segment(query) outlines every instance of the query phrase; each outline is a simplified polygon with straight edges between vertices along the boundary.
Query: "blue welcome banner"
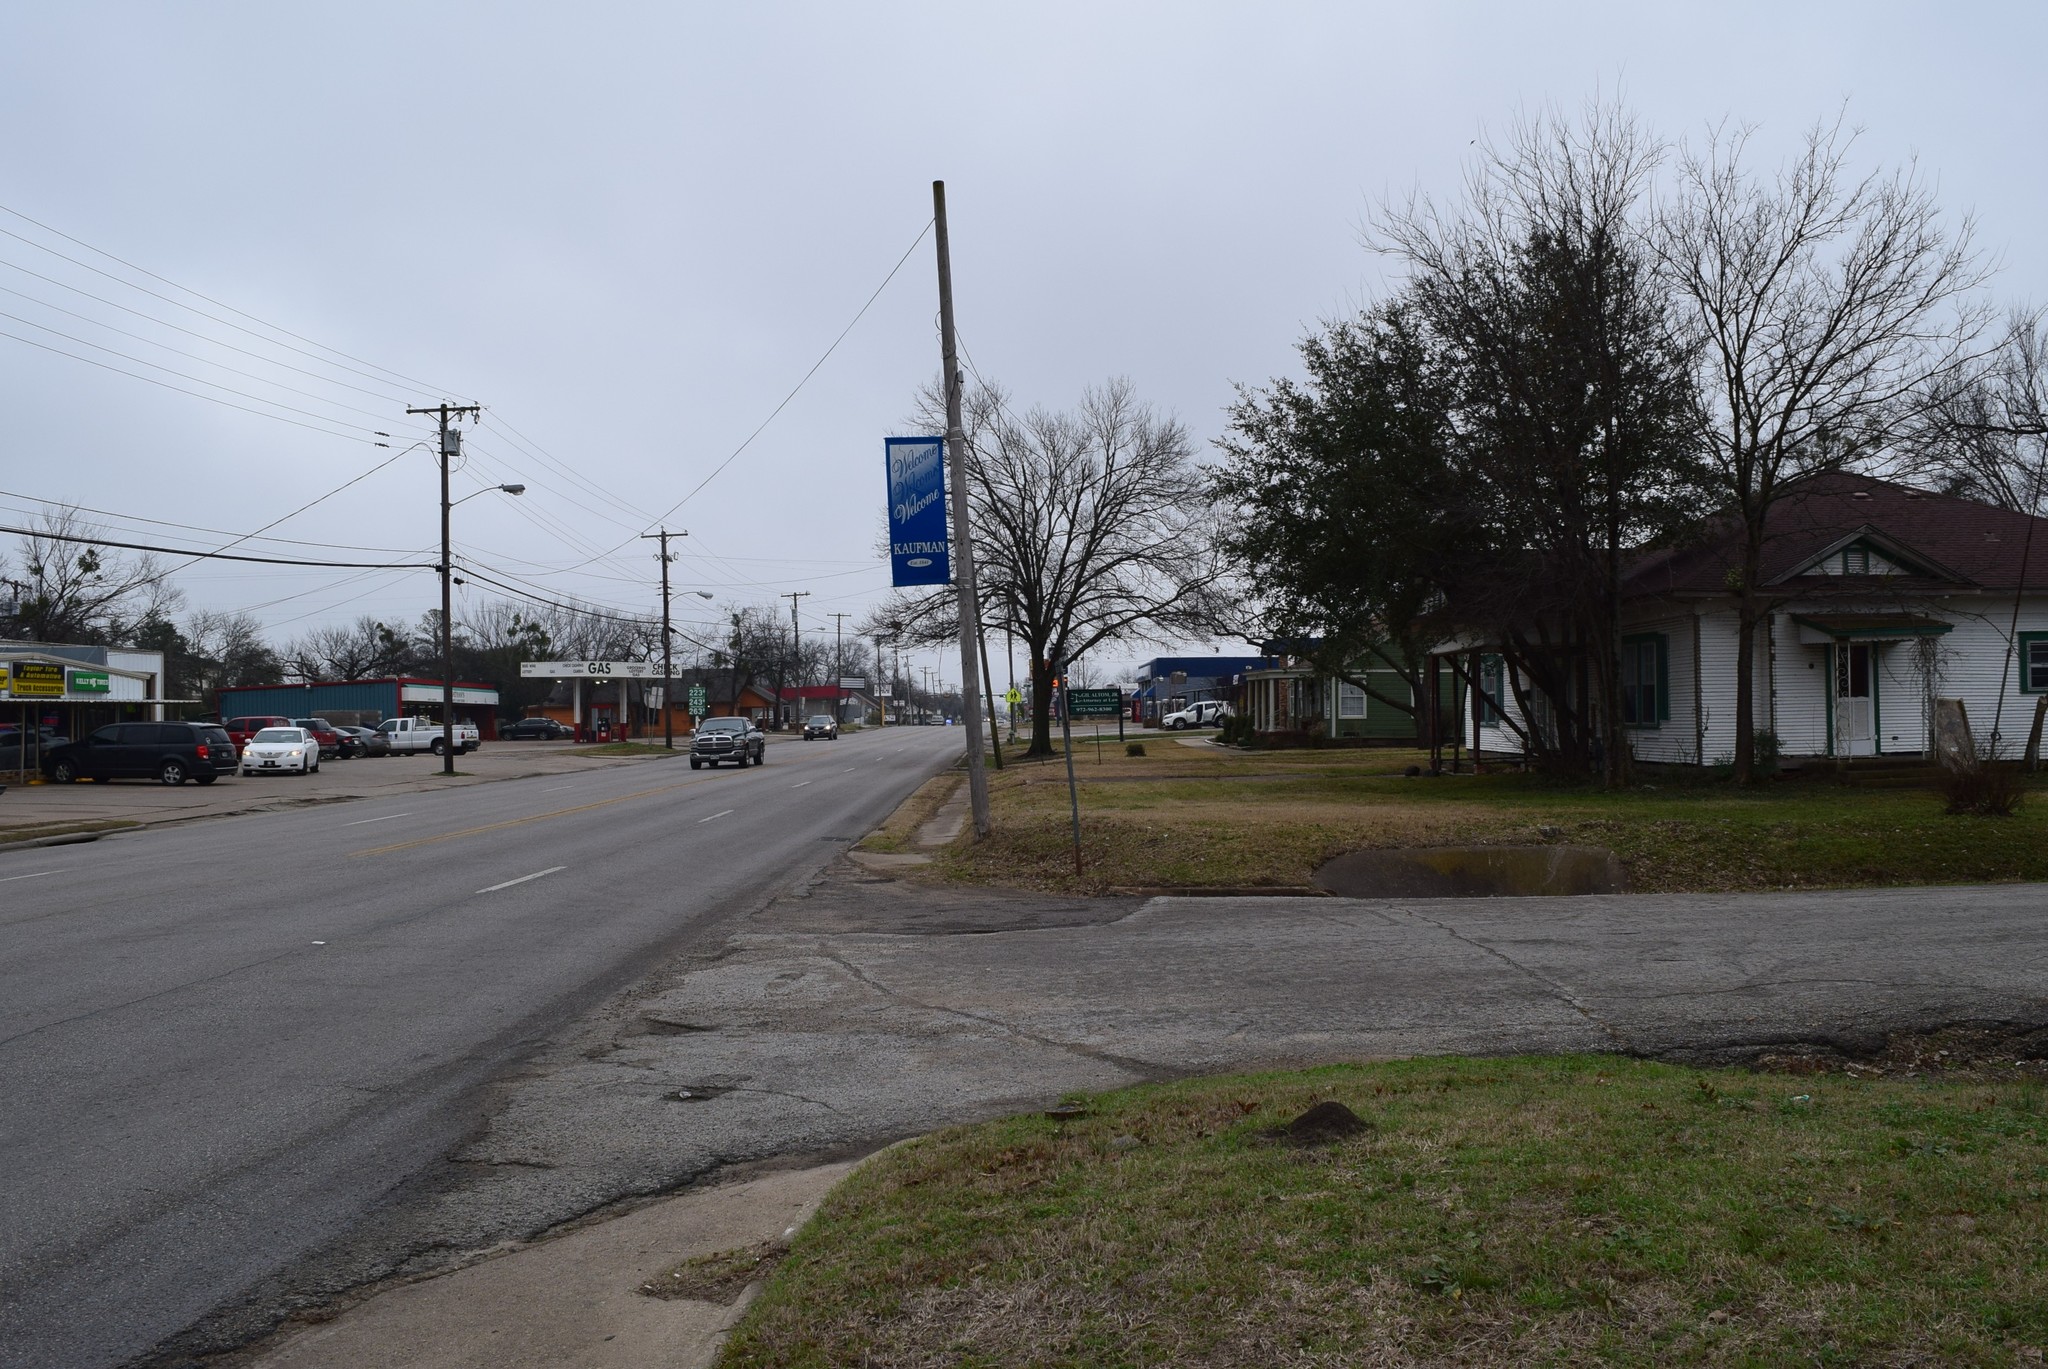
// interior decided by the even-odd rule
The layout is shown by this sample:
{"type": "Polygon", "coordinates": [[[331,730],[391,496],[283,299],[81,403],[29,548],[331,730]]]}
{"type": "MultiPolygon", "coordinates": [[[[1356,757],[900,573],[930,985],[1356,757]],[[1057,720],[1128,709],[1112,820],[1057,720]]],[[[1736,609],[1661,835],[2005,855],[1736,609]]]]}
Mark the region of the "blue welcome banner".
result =
{"type": "Polygon", "coordinates": [[[950,566],[945,485],[944,439],[937,437],[886,438],[885,443],[888,486],[888,518],[893,586],[902,587],[950,583],[950,566]]]}

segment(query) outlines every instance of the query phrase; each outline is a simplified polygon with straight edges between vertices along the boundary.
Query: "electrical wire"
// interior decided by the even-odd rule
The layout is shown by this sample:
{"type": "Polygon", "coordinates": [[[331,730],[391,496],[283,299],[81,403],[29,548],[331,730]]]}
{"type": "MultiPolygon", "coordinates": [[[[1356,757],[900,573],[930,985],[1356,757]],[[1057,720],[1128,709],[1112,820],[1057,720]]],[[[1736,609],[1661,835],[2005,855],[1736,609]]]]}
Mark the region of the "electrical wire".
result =
{"type": "MultiPolygon", "coordinates": [[[[436,568],[434,564],[341,562],[239,555],[222,552],[192,552],[188,550],[24,527],[0,525],[0,533],[11,533],[38,540],[111,547],[129,550],[187,556],[194,560],[213,559],[276,565],[346,569],[406,570],[436,568]]],[[[160,575],[140,583],[149,583],[164,577],[160,575]]]]}
{"type": "MultiPolygon", "coordinates": [[[[160,275],[33,218],[1,203],[0,211],[163,284],[259,324],[265,328],[382,373],[424,393],[446,393],[450,391],[323,344],[160,275]]],[[[380,377],[348,368],[208,313],[180,300],[160,294],[10,230],[0,229],[0,233],[134,290],[256,337],[272,346],[281,346],[329,366],[375,380],[380,377]]]]}

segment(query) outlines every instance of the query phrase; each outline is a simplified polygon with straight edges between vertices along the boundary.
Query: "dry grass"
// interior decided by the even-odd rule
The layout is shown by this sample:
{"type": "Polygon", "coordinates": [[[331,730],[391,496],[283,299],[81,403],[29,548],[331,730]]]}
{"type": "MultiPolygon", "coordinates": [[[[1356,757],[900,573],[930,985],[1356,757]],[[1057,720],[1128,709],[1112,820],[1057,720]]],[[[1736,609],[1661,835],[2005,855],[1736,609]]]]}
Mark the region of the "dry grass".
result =
{"type": "Polygon", "coordinates": [[[750,1283],[766,1278],[787,1251],[779,1242],[767,1242],[683,1260],[640,1286],[640,1294],[665,1300],[686,1299],[726,1305],[737,1299],[750,1283]]]}
{"type": "Polygon", "coordinates": [[[2048,1105],[2039,1081],[1756,1076],[1595,1057],[1400,1062],[1158,1085],[1092,1099],[1087,1119],[1063,1123],[1032,1116],[937,1134],[877,1158],[831,1197],[725,1348],[721,1369],[822,1366],[1275,1366],[1605,1364],[2007,1364],[2035,1357],[2048,1337],[2048,1105]],[[1266,1134],[1315,1101],[1339,1098],[1374,1125],[1364,1136],[1310,1149],[1274,1144],[1266,1134]]]}
{"type": "Polygon", "coordinates": [[[1320,863],[1349,849],[1426,845],[1570,842],[1611,848],[1620,857],[1632,888],[1645,891],[1716,891],[2048,879],[2048,806],[2036,804],[1999,820],[1952,816],[1932,791],[1849,788],[1818,779],[1785,781],[1745,791],[1724,783],[1655,781],[1616,793],[1519,774],[1406,778],[1402,771],[1425,758],[1411,751],[1234,752],[1163,743],[1140,759],[1077,745],[1076,771],[1083,822],[1084,874],[1073,874],[1065,768],[1058,760],[1013,767],[990,777],[996,832],[986,843],[960,843],[930,869],[931,878],[1086,894],[1119,887],[1300,887],[1320,863]]]}
{"type": "Polygon", "coordinates": [[[891,853],[907,850],[912,844],[918,831],[958,789],[964,781],[964,775],[950,771],[928,780],[899,805],[881,825],[857,843],[858,850],[891,853]]]}

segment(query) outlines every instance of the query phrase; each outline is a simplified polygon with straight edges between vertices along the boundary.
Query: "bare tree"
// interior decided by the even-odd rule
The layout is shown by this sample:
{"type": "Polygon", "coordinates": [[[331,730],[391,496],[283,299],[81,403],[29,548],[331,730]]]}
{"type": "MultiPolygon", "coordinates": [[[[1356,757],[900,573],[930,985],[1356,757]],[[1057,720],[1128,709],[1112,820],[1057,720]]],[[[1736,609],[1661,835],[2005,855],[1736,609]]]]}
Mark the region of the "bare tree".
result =
{"type": "Polygon", "coordinates": [[[1745,165],[1750,130],[1721,128],[1681,156],[1678,192],[1663,212],[1655,242],[1662,269],[1682,298],[1699,348],[1697,431],[1718,492],[1738,530],[1739,559],[1728,567],[1727,582],[1737,600],[1739,632],[1734,773],[1748,783],[1754,769],[1756,631],[1774,604],[1760,580],[1772,506],[1798,477],[1873,460],[1910,419],[1930,383],[1970,363],[1985,319],[1968,301],[1987,275],[1967,216],[1951,232],[1915,166],[1854,176],[1848,164],[1856,134],[1838,122],[1811,129],[1798,153],[1772,177],[1761,176],[1745,165]]]}
{"type": "Polygon", "coordinates": [[[299,681],[352,681],[410,674],[421,656],[421,646],[403,632],[367,614],[348,624],[312,629],[290,642],[283,651],[286,668],[299,681]]]}
{"type": "Polygon", "coordinates": [[[153,553],[131,554],[101,544],[103,530],[83,519],[75,508],[59,508],[42,514],[35,531],[22,537],[7,580],[16,593],[15,632],[31,641],[112,644],[127,642],[145,623],[168,620],[183,598],[168,582],[166,568],[153,553]]]}
{"type": "Polygon", "coordinates": [[[2048,502],[2048,323],[2040,310],[2014,310],[1999,345],[1983,363],[1935,388],[1901,458],[1902,472],[1930,481],[1945,492],[2038,516],[2048,502]]]}
{"type": "MultiPolygon", "coordinates": [[[[999,390],[983,386],[968,394],[968,481],[985,630],[1010,629],[1028,647],[1033,690],[1031,755],[1051,755],[1051,664],[1115,643],[1168,634],[1202,634],[1224,617],[1211,502],[1186,428],[1138,401],[1129,382],[1117,380],[1085,393],[1075,411],[1014,413],[999,390]]],[[[895,594],[863,624],[861,631],[932,646],[957,640],[957,601],[951,586],[895,594]]],[[[936,390],[926,390],[915,422],[927,431],[943,431],[943,405],[936,390]]]]}

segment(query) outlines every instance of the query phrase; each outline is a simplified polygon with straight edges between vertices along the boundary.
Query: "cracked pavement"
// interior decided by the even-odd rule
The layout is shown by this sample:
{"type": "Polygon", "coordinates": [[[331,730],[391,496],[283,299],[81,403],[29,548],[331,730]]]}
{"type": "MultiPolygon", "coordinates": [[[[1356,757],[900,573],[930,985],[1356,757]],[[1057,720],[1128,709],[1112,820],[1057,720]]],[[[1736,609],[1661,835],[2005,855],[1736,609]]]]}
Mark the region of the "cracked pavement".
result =
{"type": "Polygon", "coordinates": [[[1437,1052],[1607,1051],[1724,1061],[1794,1042],[1874,1049],[1886,1034],[1965,1022],[2048,1023],[2048,887],[2010,886],[1752,895],[1369,901],[1317,898],[1082,899],[943,889],[877,878],[841,860],[822,878],[754,913],[718,953],[684,960],[531,1064],[460,1158],[560,1192],[657,1191],[691,1175],[756,1160],[847,1155],[936,1127],[1043,1105],[1064,1093],[1195,1073],[1437,1052]]]}
{"type": "Polygon", "coordinates": [[[400,1272],[418,1274],[720,1174],[858,1156],[905,1135],[1048,1104],[1063,1094],[1189,1074],[1434,1052],[1615,1051],[1719,1062],[1798,1042],[1874,1050],[1888,1033],[1968,1023],[2048,1024],[2048,885],[1749,895],[1361,901],[1311,897],[1086,899],[942,888],[874,876],[838,856],[819,874],[737,921],[724,943],[699,946],[569,1030],[496,1085],[473,1133],[434,1171],[312,1264],[320,1280],[282,1279],[269,1291],[281,1307],[320,1303],[397,1248],[415,1252],[400,1272]]]}

